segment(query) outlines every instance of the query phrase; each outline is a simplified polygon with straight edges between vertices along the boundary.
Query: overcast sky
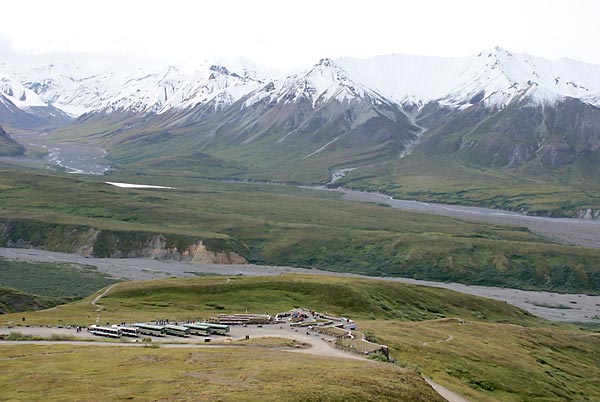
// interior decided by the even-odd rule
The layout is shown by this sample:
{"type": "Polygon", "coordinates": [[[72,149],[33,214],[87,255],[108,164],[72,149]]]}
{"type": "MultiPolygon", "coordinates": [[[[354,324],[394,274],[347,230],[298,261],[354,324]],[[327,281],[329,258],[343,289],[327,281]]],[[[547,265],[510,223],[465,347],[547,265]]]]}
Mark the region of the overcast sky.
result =
{"type": "Polygon", "coordinates": [[[169,61],[200,58],[210,55],[230,57],[241,56],[274,67],[295,67],[313,63],[323,57],[351,56],[364,58],[380,54],[401,53],[447,56],[465,56],[497,45],[515,52],[523,52],[550,58],[566,57],[600,64],[600,0],[448,0],[442,1],[316,0],[289,1],[283,0],[252,0],[190,1],[170,0],[34,1],[20,0],[1,3],[0,59],[30,58],[37,54],[45,55],[42,59],[79,57],[78,53],[97,54],[111,53],[125,58],[136,55],[169,61]]]}

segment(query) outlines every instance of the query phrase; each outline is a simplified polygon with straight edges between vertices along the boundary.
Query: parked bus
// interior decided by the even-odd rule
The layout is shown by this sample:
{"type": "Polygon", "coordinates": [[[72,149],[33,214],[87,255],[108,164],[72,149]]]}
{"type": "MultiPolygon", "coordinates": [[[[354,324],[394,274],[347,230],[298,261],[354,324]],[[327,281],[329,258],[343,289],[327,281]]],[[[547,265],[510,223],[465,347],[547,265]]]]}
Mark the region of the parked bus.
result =
{"type": "Polygon", "coordinates": [[[166,333],[169,335],[173,335],[178,336],[185,337],[189,336],[190,332],[190,331],[187,327],[176,325],[170,324],[166,324],[165,327],[166,333]]]}
{"type": "Polygon", "coordinates": [[[166,332],[165,328],[162,326],[149,324],[139,323],[132,325],[137,328],[140,334],[155,336],[165,336],[166,332]]]}
{"type": "Polygon", "coordinates": [[[202,325],[206,325],[209,329],[210,334],[225,335],[229,332],[230,328],[228,325],[224,325],[211,323],[202,323],[202,325]]]}
{"type": "Polygon", "coordinates": [[[120,338],[121,334],[121,330],[118,328],[98,326],[99,325],[91,325],[88,330],[91,333],[98,336],[104,336],[112,338],[120,338]]]}
{"type": "Polygon", "coordinates": [[[117,327],[121,330],[121,334],[124,336],[133,337],[137,337],[140,333],[139,329],[136,327],[123,326],[119,326],[117,327]]]}
{"type": "Polygon", "coordinates": [[[189,333],[193,335],[200,335],[205,336],[210,334],[210,330],[208,326],[204,324],[184,324],[183,326],[189,329],[189,333]]]}

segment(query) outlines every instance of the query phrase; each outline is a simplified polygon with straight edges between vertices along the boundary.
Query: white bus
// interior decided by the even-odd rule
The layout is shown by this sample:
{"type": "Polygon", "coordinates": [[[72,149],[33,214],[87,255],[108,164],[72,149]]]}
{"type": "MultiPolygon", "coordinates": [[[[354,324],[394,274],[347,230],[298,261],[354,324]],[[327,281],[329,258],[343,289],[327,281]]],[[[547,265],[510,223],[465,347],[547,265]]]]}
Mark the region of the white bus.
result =
{"type": "Polygon", "coordinates": [[[118,326],[118,330],[119,328],[121,331],[122,336],[134,337],[138,337],[138,336],[140,332],[137,327],[122,326],[118,326]]]}
{"type": "Polygon", "coordinates": [[[112,338],[120,338],[121,334],[121,330],[119,328],[107,327],[100,326],[96,325],[93,325],[88,328],[89,332],[95,335],[100,336],[104,336],[112,338]]]}

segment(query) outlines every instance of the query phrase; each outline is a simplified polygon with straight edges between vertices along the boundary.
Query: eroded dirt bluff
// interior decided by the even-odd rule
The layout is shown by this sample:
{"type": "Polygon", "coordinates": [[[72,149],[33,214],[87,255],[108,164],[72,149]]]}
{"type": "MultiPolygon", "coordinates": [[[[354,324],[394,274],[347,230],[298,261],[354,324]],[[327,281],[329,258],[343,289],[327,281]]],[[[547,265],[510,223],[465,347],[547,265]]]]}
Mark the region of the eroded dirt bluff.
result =
{"type": "Polygon", "coordinates": [[[0,223],[0,246],[5,247],[34,248],[78,254],[91,257],[134,258],[153,258],[163,260],[173,260],[193,263],[232,264],[244,264],[248,262],[242,255],[246,248],[229,239],[201,239],[191,236],[142,232],[119,231],[105,230],[82,225],[74,225],[15,219],[2,219],[0,223]]]}
{"type": "Polygon", "coordinates": [[[175,245],[169,245],[167,238],[163,234],[153,236],[144,248],[131,250],[124,256],[120,250],[115,250],[115,254],[110,257],[140,257],[153,258],[163,260],[175,260],[203,264],[209,263],[216,264],[245,264],[249,262],[246,259],[237,253],[230,251],[216,251],[208,249],[202,240],[198,240],[184,249],[180,249],[175,245]]]}

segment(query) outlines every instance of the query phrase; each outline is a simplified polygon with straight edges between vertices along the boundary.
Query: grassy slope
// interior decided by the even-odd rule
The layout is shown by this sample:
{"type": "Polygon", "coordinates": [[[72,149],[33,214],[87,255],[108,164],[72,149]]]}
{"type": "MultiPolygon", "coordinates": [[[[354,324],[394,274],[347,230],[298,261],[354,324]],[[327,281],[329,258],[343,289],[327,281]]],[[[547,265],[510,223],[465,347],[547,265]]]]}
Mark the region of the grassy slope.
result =
{"type": "MultiPolygon", "coordinates": [[[[307,307],[342,315],[351,313],[353,318],[368,319],[384,318],[408,321],[431,319],[458,315],[470,319],[482,319],[523,324],[533,324],[542,322],[528,313],[501,302],[462,294],[446,290],[391,282],[315,275],[285,275],[276,277],[210,277],[170,279],[119,283],[100,301],[104,308],[101,319],[112,322],[164,319],[177,320],[199,319],[220,313],[244,311],[275,314],[293,307],[307,307]],[[221,308],[215,309],[214,304],[218,304],[221,308]],[[162,316],[168,311],[169,317],[162,316]]],[[[85,325],[87,317],[97,309],[90,304],[92,296],[78,302],[58,307],[50,311],[31,313],[27,315],[27,323],[51,323],[60,318],[63,322],[75,325],[85,325]]],[[[0,321],[6,323],[21,317],[6,315],[0,321]]]]}
{"type": "MultiPolygon", "coordinates": [[[[388,138],[382,143],[361,142],[359,146],[332,144],[321,151],[307,157],[334,138],[338,130],[347,123],[341,120],[309,133],[289,136],[286,141],[278,141],[285,136],[285,129],[278,128],[280,123],[267,124],[264,130],[255,126],[242,128],[201,118],[199,124],[181,124],[175,116],[145,117],[143,126],[129,116],[114,114],[66,126],[52,133],[52,141],[83,141],[97,145],[109,150],[113,164],[130,169],[166,174],[175,171],[181,174],[200,174],[213,177],[239,177],[312,182],[327,182],[330,171],[339,165],[364,165],[388,160],[399,153],[399,144],[388,138]],[[250,141],[243,141],[248,131],[258,135],[250,141]],[[163,118],[173,118],[170,124],[164,124],[163,118]]],[[[408,131],[409,125],[407,120],[403,124],[401,132],[408,131]]],[[[380,128],[376,122],[370,129],[376,132],[380,128]]]]}
{"type": "Polygon", "coordinates": [[[35,295],[60,299],[72,299],[85,297],[108,285],[116,282],[116,280],[98,272],[95,267],[72,264],[35,263],[31,262],[8,260],[0,257],[0,286],[5,286],[35,295]]]}
{"type": "MultiPolygon", "coordinates": [[[[600,400],[600,390],[597,381],[600,375],[599,355],[600,339],[596,334],[567,325],[547,322],[505,303],[438,289],[364,279],[300,275],[285,275],[278,277],[259,278],[241,277],[213,277],[120,283],[99,302],[104,307],[100,313],[101,321],[166,318],[173,319],[199,318],[219,313],[244,311],[273,313],[297,306],[312,308],[357,319],[360,328],[376,341],[390,345],[392,355],[400,365],[415,369],[474,401],[583,400],[600,400]],[[439,319],[444,316],[465,319],[467,325],[460,325],[457,319],[439,319]],[[450,335],[454,338],[446,342],[433,343],[450,335]],[[223,310],[216,310],[208,304],[222,306],[223,310]]],[[[47,311],[7,315],[1,319],[17,321],[25,314],[28,323],[83,324],[95,318],[94,307],[89,304],[91,298],[47,311]]],[[[263,378],[286,378],[290,375],[307,375],[306,379],[320,384],[321,368],[330,367],[332,361],[320,360],[314,368],[309,361],[283,358],[265,351],[264,355],[277,369],[263,378]]],[[[262,367],[263,360],[251,351],[238,350],[238,363],[226,358],[210,366],[222,380],[221,368],[236,364],[233,382],[242,382],[256,372],[245,364],[246,359],[258,359],[262,367]]],[[[140,378],[145,379],[145,371],[127,372],[114,391],[125,394],[137,391],[140,378]]],[[[48,370],[64,359],[43,358],[43,372],[37,377],[43,384],[61,377],[48,377],[48,370]]],[[[11,372],[20,373],[31,363],[21,360],[15,362],[11,372]]],[[[163,368],[170,363],[170,351],[158,350],[157,354],[165,357],[163,368]]],[[[89,369],[85,366],[74,377],[78,380],[87,375],[89,369]]],[[[331,393],[335,386],[317,385],[318,390],[331,393]]],[[[352,371],[353,381],[361,381],[365,378],[352,371]]],[[[108,381],[109,375],[97,369],[102,376],[98,381],[108,381]]],[[[198,355],[200,360],[212,361],[210,355],[198,355]]],[[[336,374],[347,371],[337,364],[336,374]]],[[[155,375],[159,376],[160,369],[152,365],[155,375]]],[[[116,365],[118,371],[125,367],[124,363],[116,365]]],[[[133,359],[136,352],[125,352],[133,359]]],[[[384,378],[388,378],[386,372],[378,372],[384,378]]],[[[0,381],[14,381],[11,376],[0,381]]],[[[183,361],[181,370],[187,370],[183,361]]],[[[368,380],[375,387],[381,386],[368,380]]]]}
{"type": "Polygon", "coordinates": [[[16,156],[24,154],[24,148],[17,143],[8,138],[3,138],[5,137],[0,136],[0,156],[16,156]]]}
{"type": "MultiPolygon", "coordinates": [[[[198,140],[198,133],[185,129],[169,134],[167,139],[157,138],[146,141],[140,139],[128,148],[119,143],[121,134],[108,138],[95,134],[117,128],[122,123],[109,120],[86,126],[67,127],[55,134],[56,138],[86,138],[111,149],[116,163],[132,169],[167,175],[174,171],[183,175],[198,174],[213,177],[240,177],[263,179],[327,183],[331,171],[342,168],[364,166],[339,183],[362,188],[383,191],[405,198],[448,203],[471,205],[494,206],[519,211],[523,210],[534,214],[560,216],[572,216],[580,209],[593,208],[600,209],[599,198],[600,188],[597,184],[597,159],[595,152],[585,155],[575,163],[551,172],[531,162],[519,170],[511,171],[492,166],[488,160],[482,161],[458,153],[450,155],[422,153],[418,147],[410,156],[401,160],[389,160],[381,164],[381,157],[387,154],[379,149],[376,158],[367,149],[363,154],[347,157],[342,149],[321,153],[316,157],[304,158],[308,152],[297,147],[281,152],[282,145],[266,139],[254,141],[242,147],[222,146],[206,151],[203,140],[198,140]],[[179,162],[178,157],[185,159],[186,163],[179,162]],[[209,156],[197,152],[208,152],[209,156]]],[[[134,131],[129,134],[133,139],[142,134],[134,131]]]]}
{"type": "Polygon", "coordinates": [[[108,116],[103,120],[68,126],[52,134],[57,139],[84,139],[109,149],[116,163],[128,168],[168,175],[173,171],[186,175],[198,174],[214,177],[237,177],[327,183],[331,171],[342,168],[365,166],[350,174],[344,183],[389,192],[405,198],[472,205],[496,206],[513,210],[524,210],[537,214],[560,216],[573,216],[579,209],[592,208],[600,209],[599,198],[597,151],[586,154],[575,162],[557,170],[550,170],[533,161],[517,170],[510,170],[495,166],[488,155],[477,155],[474,150],[456,152],[452,150],[454,142],[464,135],[467,141],[480,136],[488,136],[487,127],[503,115],[497,113],[474,132],[470,128],[444,135],[437,154],[418,148],[407,158],[394,161],[397,151],[391,155],[388,148],[365,147],[360,155],[334,146],[309,158],[304,156],[319,148],[318,144],[289,145],[278,143],[268,135],[244,145],[229,143],[232,132],[214,137],[207,135],[214,127],[182,127],[175,130],[164,130],[155,125],[158,120],[147,119],[145,128],[141,129],[126,117],[108,116]],[[130,129],[123,131],[117,129],[131,125],[130,129]],[[116,135],[105,135],[116,130],[116,135]]]}
{"type": "Polygon", "coordinates": [[[430,156],[417,150],[408,157],[391,163],[358,169],[350,173],[340,184],[365,189],[383,191],[399,198],[420,200],[424,201],[493,207],[518,211],[526,211],[531,214],[558,216],[573,216],[576,211],[587,208],[600,208],[599,198],[600,187],[574,179],[569,173],[562,176],[532,178],[525,174],[511,173],[492,168],[487,168],[460,162],[442,155],[430,156]]]}
{"type": "Polygon", "coordinates": [[[0,347],[0,359],[4,360],[0,380],[0,386],[3,390],[2,399],[8,401],[37,399],[43,394],[46,401],[85,400],[100,395],[101,400],[117,400],[130,399],[148,401],[164,400],[175,401],[185,400],[254,401],[277,400],[300,401],[335,400],[354,401],[373,400],[439,402],[444,400],[427,386],[417,375],[389,365],[343,359],[332,359],[296,354],[292,359],[290,353],[247,347],[242,350],[234,347],[202,350],[172,349],[120,348],[118,354],[111,348],[60,346],[28,346],[0,347]]]}
{"type": "Polygon", "coordinates": [[[436,320],[416,323],[406,323],[394,321],[366,321],[358,324],[377,336],[378,340],[390,346],[390,353],[403,365],[419,368],[421,372],[472,400],[489,402],[500,401],[600,401],[600,336],[586,331],[556,328],[524,327],[517,325],[477,322],[468,322],[463,326],[456,320],[436,320]]]}
{"type": "MultiPolygon", "coordinates": [[[[170,233],[202,239],[221,239],[252,262],[322,268],[330,270],[380,275],[384,274],[492,285],[572,291],[597,292],[600,288],[600,251],[567,246],[552,245],[521,228],[467,222],[436,216],[403,212],[375,205],[340,201],[337,193],[321,192],[282,186],[264,186],[209,182],[191,178],[155,177],[120,173],[109,176],[111,180],[176,186],[178,190],[131,190],[114,188],[98,181],[106,178],[61,176],[3,170],[0,176],[0,219],[28,218],[35,221],[87,225],[100,229],[130,232],[170,233]]],[[[49,248],[62,249],[59,243],[49,248]]]]}
{"type": "Polygon", "coordinates": [[[55,299],[41,297],[0,285],[0,314],[21,312],[22,311],[36,310],[43,309],[59,304],[55,299]]]}

